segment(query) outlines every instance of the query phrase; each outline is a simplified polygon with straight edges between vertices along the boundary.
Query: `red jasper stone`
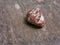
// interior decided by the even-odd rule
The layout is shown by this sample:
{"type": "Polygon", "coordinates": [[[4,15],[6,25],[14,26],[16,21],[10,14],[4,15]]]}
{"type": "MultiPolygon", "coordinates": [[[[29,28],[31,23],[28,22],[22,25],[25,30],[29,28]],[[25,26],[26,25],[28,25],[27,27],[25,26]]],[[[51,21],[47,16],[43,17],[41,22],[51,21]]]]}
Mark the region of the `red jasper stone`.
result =
{"type": "Polygon", "coordinates": [[[27,14],[26,18],[28,22],[35,25],[39,27],[43,27],[45,25],[45,21],[43,12],[42,12],[41,8],[35,8],[31,10],[27,13],[27,14]]]}

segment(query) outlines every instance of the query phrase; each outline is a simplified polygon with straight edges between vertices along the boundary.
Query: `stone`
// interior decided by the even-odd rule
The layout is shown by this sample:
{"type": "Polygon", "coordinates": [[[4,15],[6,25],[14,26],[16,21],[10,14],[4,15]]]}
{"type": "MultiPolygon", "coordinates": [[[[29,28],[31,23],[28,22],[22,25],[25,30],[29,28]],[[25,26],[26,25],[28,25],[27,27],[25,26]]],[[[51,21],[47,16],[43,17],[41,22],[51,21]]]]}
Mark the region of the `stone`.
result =
{"type": "Polygon", "coordinates": [[[43,27],[45,24],[44,14],[41,8],[37,7],[31,10],[27,13],[26,19],[29,23],[34,24],[34,25],[39,27],[43,27]]]}

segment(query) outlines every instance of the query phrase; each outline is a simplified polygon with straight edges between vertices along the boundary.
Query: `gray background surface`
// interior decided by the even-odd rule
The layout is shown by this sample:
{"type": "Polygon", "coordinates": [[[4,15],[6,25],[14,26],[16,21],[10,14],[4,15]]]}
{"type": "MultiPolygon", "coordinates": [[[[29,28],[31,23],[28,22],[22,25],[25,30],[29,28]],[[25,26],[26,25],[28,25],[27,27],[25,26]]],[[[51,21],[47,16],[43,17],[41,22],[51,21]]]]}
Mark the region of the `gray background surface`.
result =
{"type": "Polygon", "coordinates": [[[0,45],[60,45],[60,0],[0,0],[0,45]],[[27,24],[26,24],[24,20],[27,12],[31,9],[37,6],[37,5],[41,6],[41,7],[44,11],[45,15],[43,16],[45,16],[46,24],[44,27],[39,29],[39,28],[34,27],[27,24]]]}

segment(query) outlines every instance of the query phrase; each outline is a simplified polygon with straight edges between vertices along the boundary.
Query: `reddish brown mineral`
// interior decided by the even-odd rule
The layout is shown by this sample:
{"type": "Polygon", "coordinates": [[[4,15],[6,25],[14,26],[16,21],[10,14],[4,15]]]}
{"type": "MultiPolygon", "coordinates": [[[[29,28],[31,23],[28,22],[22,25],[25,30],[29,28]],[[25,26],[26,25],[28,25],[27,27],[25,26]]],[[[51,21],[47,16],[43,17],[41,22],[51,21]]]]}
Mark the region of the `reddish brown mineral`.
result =
{"type": "Polygon", "coordinates": [[[39,27],[43,27],[45,24],[45,22],[44,15],[41,9],[39,8],[35,8],[31,10],[27,13],[27,17],[26,18],[28,22],[35,25],[39,27]]]}

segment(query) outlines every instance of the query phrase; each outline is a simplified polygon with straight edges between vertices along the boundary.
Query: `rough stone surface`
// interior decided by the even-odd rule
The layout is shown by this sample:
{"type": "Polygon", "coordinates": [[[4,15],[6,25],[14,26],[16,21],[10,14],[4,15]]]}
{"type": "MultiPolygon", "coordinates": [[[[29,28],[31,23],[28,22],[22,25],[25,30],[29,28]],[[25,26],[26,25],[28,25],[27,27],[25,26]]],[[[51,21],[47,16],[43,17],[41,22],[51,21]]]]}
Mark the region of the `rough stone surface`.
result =
{"type": "Polygon", "coordinates": [[[39,27],[43,27],[45,25],[45,21],[44,16],[42,9],[38,8],[40,7],[36,7],[31,10],[27,12],[26,18],[26,22],[28,22],[34,25],[39,27]]]}
{"type": "Polygon", "coordinates": [[[44,2],[39,3],[35,0],[0,0],[0,45],[60,45],[60,0],[44,0],[44,2]],[[24,19],[26,18],[23,18],[27,15],[26,14],[28,11],[38,5],[42,7],[42,8],[45,12],[45,19],[47,23],[46,24],[43,28],[37,28],[31,25],[26,23],[24,19]]]}

